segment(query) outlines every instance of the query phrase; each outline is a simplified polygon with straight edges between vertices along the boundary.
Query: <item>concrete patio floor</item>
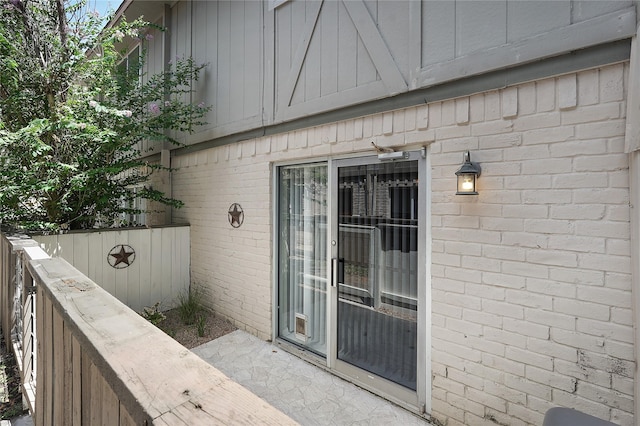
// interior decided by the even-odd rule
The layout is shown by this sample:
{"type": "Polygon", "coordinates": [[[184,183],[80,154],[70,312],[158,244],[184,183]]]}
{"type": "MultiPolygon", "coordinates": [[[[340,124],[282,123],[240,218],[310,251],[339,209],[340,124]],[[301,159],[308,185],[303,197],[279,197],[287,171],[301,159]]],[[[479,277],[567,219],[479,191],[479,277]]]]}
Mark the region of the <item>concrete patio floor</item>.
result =
{"type": "Polygon", "coordinates": [[[261,340],[245,332],[238,330],[195,348],[192,351],[232,379],[303,425],[425,425],[429,422],[407,411],[291,354],[272,344],[261,340]]]}

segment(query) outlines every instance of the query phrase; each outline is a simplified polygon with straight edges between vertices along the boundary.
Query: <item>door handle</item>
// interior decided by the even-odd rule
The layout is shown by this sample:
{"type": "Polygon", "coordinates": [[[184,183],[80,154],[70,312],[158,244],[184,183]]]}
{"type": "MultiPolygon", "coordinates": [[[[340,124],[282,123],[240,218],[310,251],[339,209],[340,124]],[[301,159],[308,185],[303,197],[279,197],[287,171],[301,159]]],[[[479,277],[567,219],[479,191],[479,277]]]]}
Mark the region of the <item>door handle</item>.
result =
{"type": "Polygon", "coordinates": [[[339,283],[344,281],[344,258],[332,258],[332,278],[331,283],[332,287],[336,287],[339,283]]]}

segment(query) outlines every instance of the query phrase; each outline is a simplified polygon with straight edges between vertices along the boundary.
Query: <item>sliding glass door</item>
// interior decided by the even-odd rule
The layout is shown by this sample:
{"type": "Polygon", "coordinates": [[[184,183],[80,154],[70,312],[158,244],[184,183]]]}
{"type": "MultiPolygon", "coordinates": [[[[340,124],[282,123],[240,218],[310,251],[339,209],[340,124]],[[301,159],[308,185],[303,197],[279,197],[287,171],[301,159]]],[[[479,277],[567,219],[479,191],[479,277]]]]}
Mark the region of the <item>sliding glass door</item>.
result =
{"type": "Polygon", "coordinates": [[[371,390],[420,411],[426,397],[427,366],[426,337],[428,331],[426,297],[426,202],[425,198],[426,166],[424,152],[402,153],[391,161],[382,161],[376,156],[337,160],[331,162],[279,167],[277,171],[278,181],[278,337],[325,357],[329,368],[371,390]]]}
{"type": "Polygon", "coordinates": [[[406,161],[399,163],[388,162],[338,167],[338,236],[337,261],[340,273],[338,279],[337,344],[337,358],[410,389],[416,390],[417,340],[417,259],[418,215],[418,161],[406,161]]]}

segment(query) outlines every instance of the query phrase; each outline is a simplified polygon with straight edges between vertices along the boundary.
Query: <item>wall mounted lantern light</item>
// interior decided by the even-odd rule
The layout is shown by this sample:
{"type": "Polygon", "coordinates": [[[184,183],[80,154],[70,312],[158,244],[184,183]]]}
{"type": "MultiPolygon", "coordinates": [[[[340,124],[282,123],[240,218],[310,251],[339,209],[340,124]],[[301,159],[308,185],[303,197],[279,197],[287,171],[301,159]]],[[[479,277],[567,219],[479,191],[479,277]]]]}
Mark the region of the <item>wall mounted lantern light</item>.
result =
{"type": "Polygon", "coordinates": [[[456,195],[477,195],[476,186],[476,179],[480,176],[481,170],[479,165],[471,162],[469,150],[463,154],[463,164],[458,171],[455,172],[457,179],[457,190],[456,195]]]}

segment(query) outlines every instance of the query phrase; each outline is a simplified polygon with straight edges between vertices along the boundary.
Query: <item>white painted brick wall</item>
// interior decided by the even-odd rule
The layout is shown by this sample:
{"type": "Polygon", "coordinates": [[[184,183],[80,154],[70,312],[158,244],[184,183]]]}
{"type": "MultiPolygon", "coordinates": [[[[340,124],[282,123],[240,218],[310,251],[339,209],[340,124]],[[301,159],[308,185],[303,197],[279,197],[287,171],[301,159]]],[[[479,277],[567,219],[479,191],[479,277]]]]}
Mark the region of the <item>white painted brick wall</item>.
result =
{"type": "MultiPolygon", "coordinates": [[[[480,195],[474,198],[448,197],[455,185],[453,173],[460,164],[448,154],[465,150],[464,145],[445,136],[466,134],[465,130],[438,132],[432,150],[434,204],[462,204],[459,210],[439,206],[434,214],[442,217],[432,231],[434,242],[456,240],[456,244],[443,244],[440,259],[462,251],[461,242],[482,246],[480,255],[465,253],[461,259],[467,275],[481,276],[481,282],[466,280],[463,297],[471,294],[480,304],[480,309],[468,304],[454,325],[461,331],[466,323],[482,327],[480,332],[474,327],[474,356],[492,353],[496,342],[504,346],[504,359],[492,354],[492,368],[502,369],[501,363],[508,360],[511,364],[496,384],[467,387],[465,396],[483,405],[486,411],[466,410],[464,424],[482,424],[481,419],[491,419],[509,424],[540,424],[545,411],[556,404],[573,407],[621,424],[633,424],[633,341],[631,304],[628,196],[628,159],[618,141],[624,130],[624,64],[601,68],[474,96],[470,103],[471,135],[480,137],[477,150],[469,144],[473,159],[482,165],[482,175],[478,181],[480,195]],[[477,391],[499,399],[500,403],[469,396],[477,391]],[[486,287],[507,288],[501,301],[493,291],[484,292],[486,287]],[[485,206],[500,207],[489,215],[478,214],[485,206]],[[489,243],[492,235],[499,235],[498,243],[489,243]],[[613,274],[617,277],[607,284],[607,277],[613,274]],[[521,397],[509,401],[511,392],[521,397]],[[467,226],[474,223],[478,218],[480,227],[467,226]]],[[[435,406],[437,419],[448,421],[447,403],[464,410],[447,396],[435,406]]],[[[438,347],[446,331],[434,333],[433,347],[438,347]]],[[[446,302],[455,303],[451,296],[438,309],[446,317],[446,302]]],[[[452,321],[445,317],[445,328],[452,321]]]]}
{"type": "Polygon", "coordinates": [[[174,159],[173,191],[186,205],[174,213],[175,220],[192,224],[192,282],[205,286],[209,305],[240,327],[264,339],[271,339],[273,282],[271,171],[274,163],[363,152],[372,155],[370,141],[382,146],[417,148],[428,145],[431,165],[431,294],[432,415],[448,425],[489,424],[540,425],[546,409],[558,405],[572,407],[624,425],[633,425],[633,344],[630,272],[628,162],[624,149],[625,63],[455,99],[248,141],[174,159]],[[466,149],[482,167],[478,197],[455,197],[455,173],[466,149]],[[234,202],[242,204],[246,218],[242,228],[232,229],[227,222],[227,209],[234,202]]]}

